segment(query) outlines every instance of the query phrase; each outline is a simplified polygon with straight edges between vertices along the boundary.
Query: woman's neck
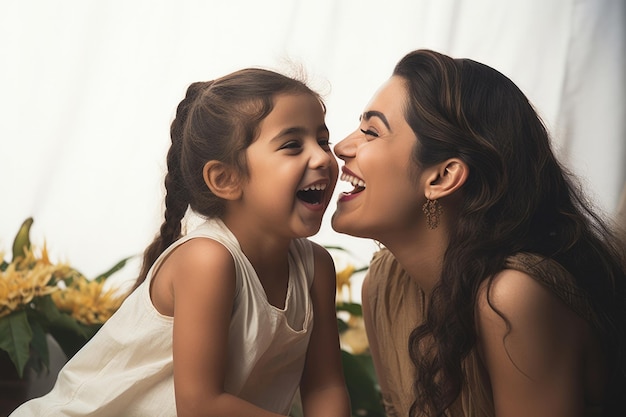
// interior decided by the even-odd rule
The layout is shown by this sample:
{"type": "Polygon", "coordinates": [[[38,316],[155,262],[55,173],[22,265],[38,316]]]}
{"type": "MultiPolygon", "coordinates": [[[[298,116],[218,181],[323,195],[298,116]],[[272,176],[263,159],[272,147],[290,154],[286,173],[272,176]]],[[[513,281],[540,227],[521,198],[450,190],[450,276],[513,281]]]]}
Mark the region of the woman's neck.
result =
{"type": "Polygon", "coordinates": [[[441,275],[443,259],[447,244],[446,233],[442,230],[430,230],[426,232],[423,231],[419,236],[413,236],[402,239],[391,239],[387,242],[382,242],[393,254],[395,258],[412,279],[414,279],[428,295],[439,280],[441,275]]]}

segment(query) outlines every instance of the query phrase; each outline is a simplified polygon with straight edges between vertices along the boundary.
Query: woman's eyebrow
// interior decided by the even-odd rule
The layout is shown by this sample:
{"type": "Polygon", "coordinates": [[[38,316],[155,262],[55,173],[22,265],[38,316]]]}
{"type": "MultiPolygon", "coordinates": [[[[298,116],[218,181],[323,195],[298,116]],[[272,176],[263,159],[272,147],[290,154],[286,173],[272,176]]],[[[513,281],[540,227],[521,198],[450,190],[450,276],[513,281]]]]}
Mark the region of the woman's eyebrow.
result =
{"type": "Polygon", "coordinates": [[[362,118],[366,120],[368,120],[372,118],[372,117],[376,117],[380,119],[384,124],[387,128],[387,129],[391,131],[390,125],[387,119],[384,114],[378,111],[372,110],[371,111],[367,111],[363,113],[362,118]]]}

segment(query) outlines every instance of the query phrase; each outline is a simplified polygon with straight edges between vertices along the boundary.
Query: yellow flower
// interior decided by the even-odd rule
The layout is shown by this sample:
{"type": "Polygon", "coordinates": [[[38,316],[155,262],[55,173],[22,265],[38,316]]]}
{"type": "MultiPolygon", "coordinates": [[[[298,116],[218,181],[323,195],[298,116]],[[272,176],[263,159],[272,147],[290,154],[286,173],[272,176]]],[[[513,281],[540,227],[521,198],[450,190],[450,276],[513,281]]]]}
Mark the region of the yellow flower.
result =
{"type": "Polygon", "coordinates": [[[73,318],[82,323],[88,325],[105,323],[119,307],[125,297],[116,293],[114,289],[105,290],[104,285],[104,281],[98,282],[94,280],[90,281],[83,277],[79,277],[67,288],[52,295],[53,300],[59,310],[70,314],[73,318]]]}
{"type": "Polygon", "coordinates": [[[52,336],[68,356],[73,355],[80,346],[91,338],[99,325],[106,321],[121,304],[122,297],[117,297],[113,290],[104,290],[103,283],[112,274],[124,266],[129,258],[124,259],[91,283],[81,273],[67,264],[51,262],[45,241],[42,249],[36,252],[31,244],[29,233],[34,219],[28,218],[23,223],[14,239],[12,262],[4,261],[5,252],[0,252],[0,331],[7,340],[3,340],[0,350],[7,352],[21,378],[28,367],[38,371],[49,366],[47,351],[47,337],[52,336]],[[56,300],[65,309],[64,313],[59,315],[59,307],[51,304],[56,300]]]}
{"type": "Polygon", "coordinates": [[[20,258],[17,262],[13,262],[8,265],[5,271],[0,271],[0,318],[29,304],[35,297],[44,296],[52,293],[58,289],[54,285],[49,285],[53,275],[57,269],[55,266],[38,262],[31,251],[27,251],[24,258],[20,258]]]}
{"type": "Polygon", "coordinates": [[[349,263],[344,269],[336,273],[337,300],[339,303],[343,302],[343,297],[344,287],[346,287],[348,292],[348,300],[351,301],[351,286],[350,279],[355,270],[355,266],[349,263]]]}
{"type": "Polygon", "coordinates": [[[356,355],[366,353],[369,347],[368,341],[365,329],[363,317],[351,315],[348,321],[348,329],[340,335],[340,339],[342,347],[349,352],[356,355]]]}

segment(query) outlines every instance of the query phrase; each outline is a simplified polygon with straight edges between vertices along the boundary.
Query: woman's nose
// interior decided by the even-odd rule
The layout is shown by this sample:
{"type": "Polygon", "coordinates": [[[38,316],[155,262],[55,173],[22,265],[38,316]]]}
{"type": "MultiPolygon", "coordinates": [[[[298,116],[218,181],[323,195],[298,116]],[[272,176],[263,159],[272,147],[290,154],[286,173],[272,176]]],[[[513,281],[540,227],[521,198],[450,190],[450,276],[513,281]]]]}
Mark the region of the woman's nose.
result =
{"type": "Polygon", "coordinates": [[[345,138],[335,145],[334,150],[335,155],[339,158],[343,160],[354,156],[357,145],[356,140],[357,138],[356,131],[345,138]]]}

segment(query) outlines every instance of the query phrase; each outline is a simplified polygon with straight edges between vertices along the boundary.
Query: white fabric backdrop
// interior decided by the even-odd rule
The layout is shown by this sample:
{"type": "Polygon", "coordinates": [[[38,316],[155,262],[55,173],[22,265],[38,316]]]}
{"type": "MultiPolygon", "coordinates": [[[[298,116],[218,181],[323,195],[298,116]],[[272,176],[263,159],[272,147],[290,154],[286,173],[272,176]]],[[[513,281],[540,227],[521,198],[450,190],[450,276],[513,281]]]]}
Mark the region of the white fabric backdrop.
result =
{"type": "MultiPolygon", "coordinates": [[[[292,61],[305,67],[313,87],[325,93],[328,107],[327,121],[335,144],[355,127],[360,111],[400,57],[414,48],[431,48],[458,57],[469,57],[497,68],[514,80],[531,99],[551,129],[559,155],[585,182],[598,205],[612,215],[626,177],[625,4],[623,0],[389,0],[297,0],[164,1],[142,0],[1,0],[0,5],[0,246],[9,258],[13,236],[24,218],[34,216],[33,241],[40,246],[45,238],[53,258],[68,261],[89,276],[95,276],[126,255],[139,254],[152,239],[161,222],[165,154],[169,143],[169,124],[189,82],[211,79],[244,66],[262,66],[289,72],[292,61]]],[[[321,243],[343,245],[357,254],[355,262],[365,264],[376,246],[370,241],[338,235],[328,226],[334,203],[319,234],[313,238],[321,243]]],[[[138,262],[129,266],[121,275],[129,281],[138,271],[138,262]]]]}

